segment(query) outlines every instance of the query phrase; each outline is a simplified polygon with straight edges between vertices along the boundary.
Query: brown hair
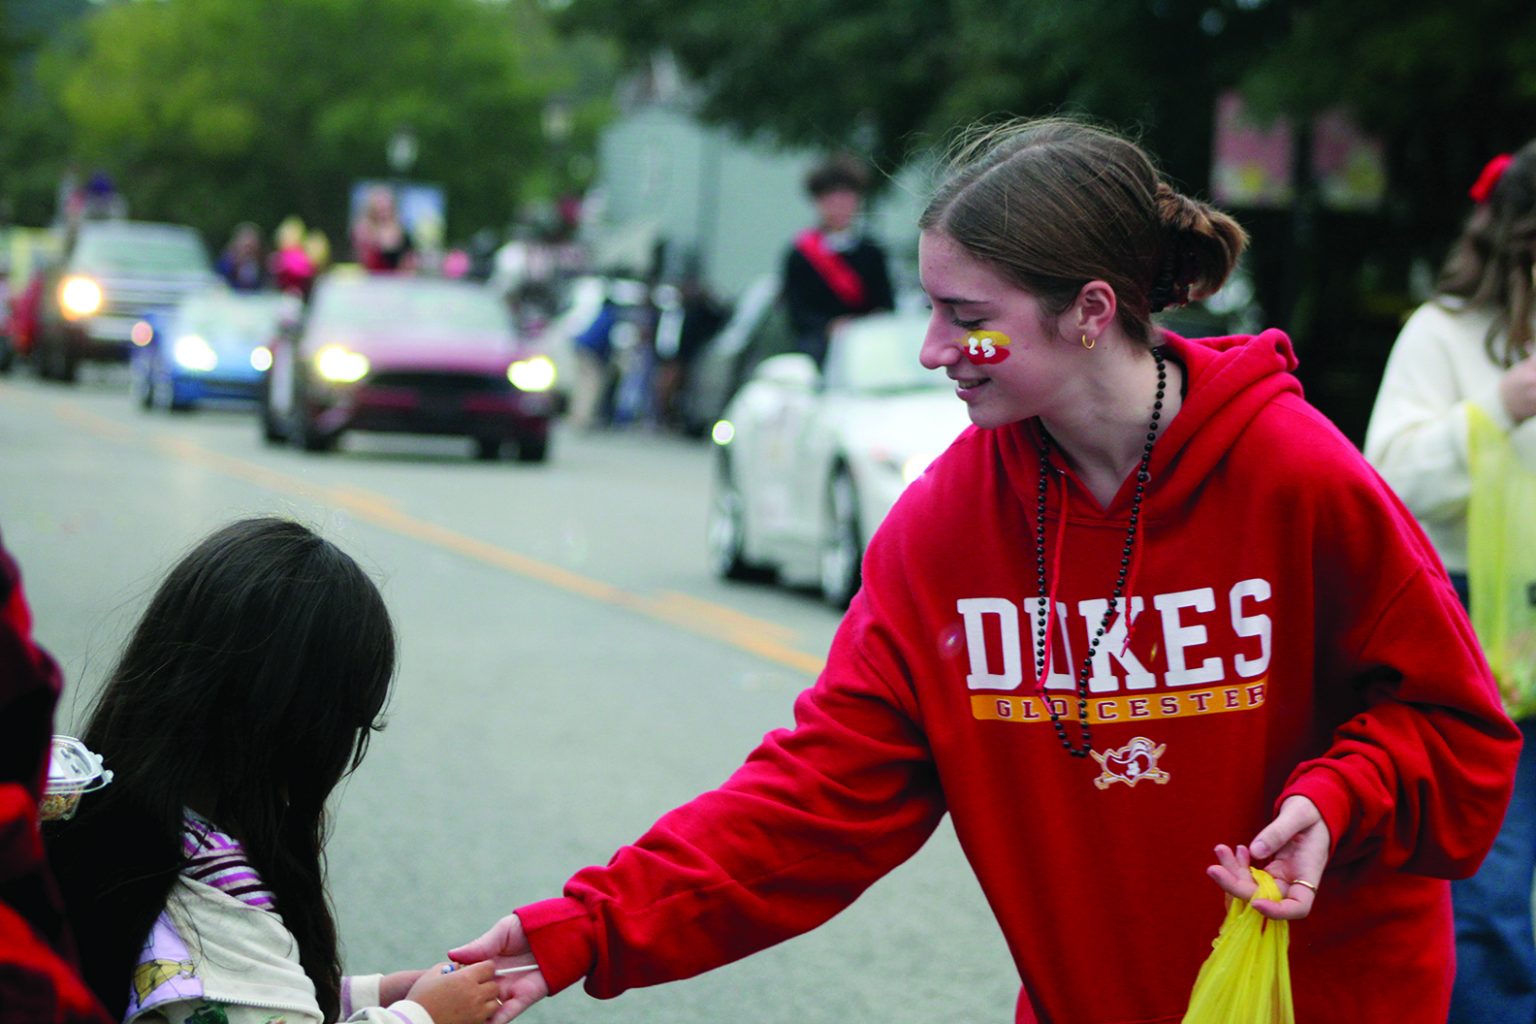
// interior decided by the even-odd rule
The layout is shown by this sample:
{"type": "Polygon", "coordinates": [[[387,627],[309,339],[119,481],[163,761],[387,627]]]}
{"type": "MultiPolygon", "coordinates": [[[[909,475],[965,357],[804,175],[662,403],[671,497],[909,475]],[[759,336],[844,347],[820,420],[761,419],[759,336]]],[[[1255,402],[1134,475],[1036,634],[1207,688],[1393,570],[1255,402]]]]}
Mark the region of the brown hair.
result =
{"type": "Polygon", "coordinates": [[[919,220],[919,229],[939,231],[1034,295],[1051,316],[1067,310],[1087,281],[1104,280],[1118,297],[1117,321],[1131,338],[1151,344],[1151,313],[1216,292],[1230,274],[1247,244],[1247,235],[1232,218],[1204,203],[1183,195],[1162,181],[1150,157],[1138,145],[1114,133],[1080,121],[1048,117],[965,132],[952,151],[948,172],[919,220]]]}
{"type": "Polygon", "coordinates": [[[839,190],[846,190],[864,194],[869,187],[869,172],[865,164],[858,158],[849,154],[841,153],[829,158],[811,169],[804,181],[806,192],[814,198],[839,190]]]}
{"type": "Polygon", "coordinates": [[[1442,268],[1437,285],[1440,295],[1459,297],[1469,306],[1492,310],[1495,319],[1484,342],[1490,359],[1507,368],[1522,359],[1532,339],[1533,287],[1533,259],[1536,255],[1536,141],[1531,141],[1516,154],[1485,199],[1474,208],[1442,268]],[[1502,335],[1504,342],[1501,350],[1497,343],[1502,335]]]}

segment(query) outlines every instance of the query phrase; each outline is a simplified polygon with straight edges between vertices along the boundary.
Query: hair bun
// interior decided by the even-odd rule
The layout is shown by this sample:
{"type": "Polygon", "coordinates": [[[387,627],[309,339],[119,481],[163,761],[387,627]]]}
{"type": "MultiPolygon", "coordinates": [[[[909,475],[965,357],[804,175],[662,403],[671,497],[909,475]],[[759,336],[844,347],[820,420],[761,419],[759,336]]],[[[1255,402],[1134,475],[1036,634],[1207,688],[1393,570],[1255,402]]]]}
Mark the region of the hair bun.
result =
{"type": "Polygon", "coordinates": [[[1166,238],[1162,264],[1149,293],[1151,311],[1156,312],[1173,305],[1182,305],[1194,298],[1203,298],[1217,291],[1231,274],[1247,244],[1247,233],[1231,217],[1209,205],[1178,192],[1165,182],[1158,182],[1154,197],[1155,212],[1166,238]]]}

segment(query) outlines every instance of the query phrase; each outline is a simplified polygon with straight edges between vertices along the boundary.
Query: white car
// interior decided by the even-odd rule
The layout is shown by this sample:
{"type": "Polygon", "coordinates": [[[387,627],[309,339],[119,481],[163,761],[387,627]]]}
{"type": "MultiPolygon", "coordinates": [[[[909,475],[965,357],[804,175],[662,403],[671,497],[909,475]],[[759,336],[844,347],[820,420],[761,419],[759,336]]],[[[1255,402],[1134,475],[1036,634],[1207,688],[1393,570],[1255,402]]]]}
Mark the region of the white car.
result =
{"type": "Polygon", "coordinates": [[[907,484],[920,475],[970,421],[946,374],[923,369],[917,356],[927,325],[927,315],[895,313],[869,316],[848,322],[831,339],[823,373],[809,356],[797,352],[772,356],[760,363],[711,431],[718,452],[707,536],[712,567],[721,577],[742,579],[774,574],[785,583],[817,586],[832,606],[845,607],[860,585],[860,565],[866,543],[907,484]]]}

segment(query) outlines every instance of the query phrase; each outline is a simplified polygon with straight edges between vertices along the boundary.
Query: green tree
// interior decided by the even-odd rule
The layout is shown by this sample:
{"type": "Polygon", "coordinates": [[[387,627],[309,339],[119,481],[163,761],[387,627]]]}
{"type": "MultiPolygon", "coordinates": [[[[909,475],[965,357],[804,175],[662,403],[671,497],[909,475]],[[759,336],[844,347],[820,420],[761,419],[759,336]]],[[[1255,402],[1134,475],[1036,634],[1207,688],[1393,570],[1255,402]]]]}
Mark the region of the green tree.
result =
{"type": "Polygon", "coordinates": [[[113,170],[136,215],[197,224],[216,242],[237,221],[252,220],[269,227],[294,212],[339,238],[344,231],[351,186],[357,179],[390,177],[386,146],[393,133],[407,127],[419,142],[411,177],[440,183],[447,189],[450,238],[509,222],[529,183],[539,181],[545,146],[540,119],[545,97],[573,74],[549,56],[559,44],[530,3],[468,0],[167,0],[109,4],[88,18],[83,43],[50,51],[44,77],[68,119],[79,161],[113,170]]]}
{"type": "Polygon", "coordinates": [[[698,85],[704,117],[795,146],[853,145],[891,165],[944,138],[956,126],[997,114],[1085,113],[1142,135],[1176,179],[1197,190],[1208,180],[1214,99],[1224,89],[1240,88],[1263,114],[1307,116],[1343,104],[1388,142],[1395,183],[1409,200],[1449,196],[1491,153],[1524,140],[1536,112],[1536,7],[1522,0],[1469,0],[1457,5],[1360,0],[806,0],[786,5],[773,0],[571,0],[561,19],[568,28],[612,35],[633,64],[668,50],[698,85]]]}
{"type": "Polygon", "coordinates": [[[1497,152],[1512,150],[1536,135],[1536,7],[1518,0],[1469,0],[1453,5],[1420,2],[1405,5],[1384,0],[1310,0],[1287,5],[1284,29],[1242,78],[1245,92],[1262,113],[1304,115],[1343,105],[1386,143],[1394,200],[1390,214],[1395,221],[1420,224],[1427,239],[1439,244],[1448,240],[1465,211],[1465,192],[1483,164],[1497,152]]]}
{"type": "Polygon", "coordinates": [[[38,53],[51,40],[68,34],[70,27],[89,6],[87,0],[0,0],[0,127],[0,209],[17,223],[34,226],[48,223],[53,216],[60,173],[66,164],[69,145],[68,131],[58,107],[43,93],[38,76],[38,53]]]}
{"type": "Polygon", "coordinates": [[[1279,16],[1266,8],[1225,19],[1216,32],[1211,3],[1189,0],[1040,2],[1036,0],[803,0],[794,4],[755,0],[725,6],[713,0],[573,0],[561,19],[572,30],[612,33],[631,61],[645,61],[658,50],[670,51],[699,86],[704,117],[795,146],[854,146],[888,167],[901,164],[917,150],[933,147],[959,125],[997,114],[1085,113],[1144,134],[1177,176],[1203,181],[1210,155],[1210,96],[1240,76],[1242,56],[1232,51],[1234,38],[1259,38],[1279,16]]]}

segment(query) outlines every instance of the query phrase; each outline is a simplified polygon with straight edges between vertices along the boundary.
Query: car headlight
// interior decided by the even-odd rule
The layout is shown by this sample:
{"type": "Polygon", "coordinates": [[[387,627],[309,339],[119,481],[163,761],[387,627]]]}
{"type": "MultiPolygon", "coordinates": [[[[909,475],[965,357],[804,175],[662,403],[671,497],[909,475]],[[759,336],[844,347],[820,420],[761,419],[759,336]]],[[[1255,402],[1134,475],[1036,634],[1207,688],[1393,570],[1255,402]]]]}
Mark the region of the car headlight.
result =
{"type": "Polygon", "coordinates": [[[715,423],[711,430],[711,440],[716,444],[722,446],[728,445],[734,440],[735,432],[734,426],[729,420],[721,419],[715,423]]]}
{"type": "Polygon", "coordinates": [[[188,334],[177,338],[173,347],[174,360],[181,366],[192,371],[208,372],[214,369],[218,362],[217,354],[205,339],[198,335],[188,334]]]}
{"type": "Polygon", "coordinates": [[[540,355],[511,363],[507,372],[508,380],[518,389],[525,392],[541,392],[549,390],[555,383],[557,375],[555,364],[548,356],[540,355]]]}
{"type": "Polygon", "coordinates": [[[363,354],[355,352],[338,344],[325,345],[318,350],[314,358],[314,368],[322,379],[335,383],[353,383],[366,376],[370,368],[369,360],[363,354]]]}
{"type": "Polygon", "coordinates": [[[271,368],[273,361],[271,350],[266,346],[258,346],[250,353],[250,365],[259,372],[265,372],[271,368]]]}
{"type": "Polygon", "coordinates": [[[69,320],[76,320],[93,315],[101,309],[104,301],[104,295],[100,285],[88,277],[69,276],[60,283],[59,298],[62,315],[69,320]]]}

